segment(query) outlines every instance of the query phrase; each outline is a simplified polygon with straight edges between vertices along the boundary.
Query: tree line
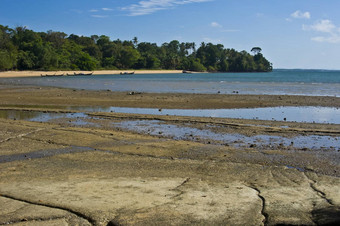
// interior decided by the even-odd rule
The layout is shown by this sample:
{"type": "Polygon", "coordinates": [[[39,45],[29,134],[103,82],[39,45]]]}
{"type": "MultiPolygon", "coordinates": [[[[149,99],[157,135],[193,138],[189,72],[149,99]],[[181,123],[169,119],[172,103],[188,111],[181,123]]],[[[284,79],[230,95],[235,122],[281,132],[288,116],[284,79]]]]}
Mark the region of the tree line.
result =
{"type": "Polygon", "coordinates": [[[144,42],[139,42],[136,37],[129,41],[111,40],[108,36],[102,35],[92,35],[91,37],[79,36],[74,34],[68,35],[63,32],[48,31],[46,32],[35,32],[25,27],[17,27],[13,29],[6,26],[0,25],[0,71],[13,70],[90,70],[109,69],[171,69],[195,71],[224,72],[267,72],[272,70],[272,65],[261,53],[261,48],[255,47],[252,49],[253,55],[245,51],[238,52],[234,49],[225,48],[220,44],[204,43],[203,41],[198,48],[194,42],[180,42],[176,40],[167,43],[163,43],[160,47],[156,43],[144,42]]]}

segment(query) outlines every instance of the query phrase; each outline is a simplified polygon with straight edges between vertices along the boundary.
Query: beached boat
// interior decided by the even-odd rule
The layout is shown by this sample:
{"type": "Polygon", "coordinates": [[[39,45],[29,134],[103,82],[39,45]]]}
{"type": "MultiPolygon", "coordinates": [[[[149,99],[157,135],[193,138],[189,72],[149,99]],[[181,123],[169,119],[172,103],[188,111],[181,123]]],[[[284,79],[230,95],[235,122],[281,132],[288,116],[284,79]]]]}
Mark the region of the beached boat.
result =
{"type": "Polygon", "coordinates": [[[78,73],[78,75],[87,76],[89,76],[93,74],[93,72],[89,72],[91,73],[78,73]]]}
{"type": "Polygon", "coordinates": [[[65,75],[63,74],[44,74],[46,75],[41,74],[41,77],[60,77],[65,75]]]}
{"type": "Polygon", "coordinates": [[[67,74],[67,76],[89,76],[93,74],[93,72],[89,73],[78,73],[74,72],[73,74],[67,74]]]}
{"type": "Polygon", "coordinates": [[[120,72],[121,75],[131,75],[135,73],[136,72],[120,72]]]}
{"type": "Polygon", "coordinates": [[[193,72],[185,70],[183,70],[182,73],[190,74],[193,73],[193,72]]]}

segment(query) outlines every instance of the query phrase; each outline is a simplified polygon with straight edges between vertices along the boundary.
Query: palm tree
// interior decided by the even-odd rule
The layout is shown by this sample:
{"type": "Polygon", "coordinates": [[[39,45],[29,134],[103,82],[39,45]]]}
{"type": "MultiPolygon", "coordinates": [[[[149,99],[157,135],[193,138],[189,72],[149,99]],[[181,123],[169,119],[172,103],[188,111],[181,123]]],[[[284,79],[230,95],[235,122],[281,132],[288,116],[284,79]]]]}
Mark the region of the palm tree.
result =
{"type": "Polygon", "coordinates": [[[132,41],[133,41],[134,46],[137,47],[138,43],[138,38],[136,37],[134,37],[132,41]]]}

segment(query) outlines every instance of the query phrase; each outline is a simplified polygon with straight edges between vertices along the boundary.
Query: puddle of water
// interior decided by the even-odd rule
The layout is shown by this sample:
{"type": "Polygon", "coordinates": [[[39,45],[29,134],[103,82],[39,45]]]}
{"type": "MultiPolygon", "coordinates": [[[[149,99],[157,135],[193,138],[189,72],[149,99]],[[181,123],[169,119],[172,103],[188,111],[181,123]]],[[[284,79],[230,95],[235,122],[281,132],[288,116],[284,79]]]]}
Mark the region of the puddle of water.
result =
{"type": "MultiPolygon", "coordinates": [[[[69,110],[78,110],[86,112],[109,112],[126,113],[139,114],[162,115],[182,116],[203,117],[228,118],[249,119],[283,121],[317,123],[321,123],[340,124],[340,108],[324,107],[281,107],[241,109],[166,109],[144,108],[100,107],[70,107],[69,110]]],[[[0,110],[0,118],[4,118],[45,122],[55,119],[62,118],[88,118],[87,113],[49,113],[29,111],[5,111],[0,110]]],[[[86,122],[79,121],[77,125],[86,125],[86,122]]]]}
{"type": "MultiPolygon", "coordinates": [[[[190,140],[197,141],[206,139],[224,143],[236,147],[246,147],[271,148],[269,149],[288,147],[300,149],[306,148],[310,149],[333,150],[339,149],[339,141],[340,137],[322,136],[313,135],[305,136],[299,136],[291,138],[287,138],[279,136],[262,135],[250,136],[246,136],[241,134],[221,133],[216,133],[208,129],[199,129],[188,126],[180,126],[166,123],[156,120],[131,120],[114,123],[111,126],[151,135],[167,137],[172,139],[181,140],[190,140]]],[[[6,110],[0,110],[0,118],[15,119],[25,120],[39,122],[47,122],[58,119],[67,119],[67,123],[77,126],[99,126],[100,122],[95,122],[100,119],[96,118],[92,118],[95,121],[89,122],[87,121],[90,117],[85,113],[50,113],[42,112],[6,110]]]]}
{"type": "Polygon", "coordinates": [[[290,166],[291,165],[286,165],[287,168],[292,169],[296,169],[301,172],[305,172],[306,170],[302,168],[298,167],[290,166]]]}
{"type": "Polygon", "coordinates": [[[256,147],[269,147],[274,148],[291,147],[301,149],[305,148],[312,149],[334,149],[339,148],[339,142],[338,137],[312,135],[308,136],[300,136],[289,138],[278,136],[263,135],[247,136],[240,134],[230,134],[216,133],[210,130],[204,130],[190,127],[173,125],[169,124],[164,124],[160,121],[154,120],[136,120],[132,121],[125,121],[114,123],[114,126],[132,131],[158,136],[163,136],[178,140],[202,140],[207,139],[225,143],[231,146],[238,147],[247,147],[256,145],[256,147]]]}
{"type": "Polygon", "coordinates": [[[47,122],[51,120],[63,118],[74,119],[78,119],[76,120],[79,125],[81,125],[86,122],[81,121],[82,118],[89,118],[87,114],[83,113],[52,113],[48,112],[28,111],[7,110],[0,110],[0,118],[11,119],[24,120],[38,122],[47,122]]]}
{"type": "Polygon", "coordinates": [[[247,119],[266,120],[282,121],[297,122],[320,123],[340,124],[340,109],[332,107],[278,107],[256,108],[228,109],[166,109],[144,108],[111,107],[73,107],[69,109],[96,112],[111,112],[124,113],[141,114],[162,115],[183,116],[204,117],[227,118],[247,119]]]}

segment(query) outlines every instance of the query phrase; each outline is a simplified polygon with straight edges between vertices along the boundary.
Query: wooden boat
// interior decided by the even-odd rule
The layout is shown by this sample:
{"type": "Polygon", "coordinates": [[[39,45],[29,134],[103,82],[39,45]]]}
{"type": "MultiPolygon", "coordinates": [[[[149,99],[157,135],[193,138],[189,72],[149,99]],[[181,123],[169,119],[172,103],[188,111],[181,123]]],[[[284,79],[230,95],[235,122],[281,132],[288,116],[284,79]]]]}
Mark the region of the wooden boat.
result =
{"type": "Polygon", "coordinates": [[[136,72],[120,72],[121,75],[132,75],[136,72]]]}
{"type": "Polygon", "coordinates": [[[93,72],[89,73],[78,73],[77,75],[85,76],[89,76],[93,74],[93,72]]]}
{"type": "Polygon", "coordinates": [[[183,70],[182,73],[191,74],[193,73],[191,71],[183,70]]]}
{"type": "Polygon", "coordinates": [[[93,72],[89,73],[78,73],[74,72],[73,74],[67,74],[67,76],[89,76],[93,74],[93,72]]]}
{"type": "Polygon", "coordinates": [[[44,74],[46,75],[41,74],[41,77],[60,77],[65,75],[63,74],[55,74],[57,73],[50,75],[52,74],[44,74]]]}

